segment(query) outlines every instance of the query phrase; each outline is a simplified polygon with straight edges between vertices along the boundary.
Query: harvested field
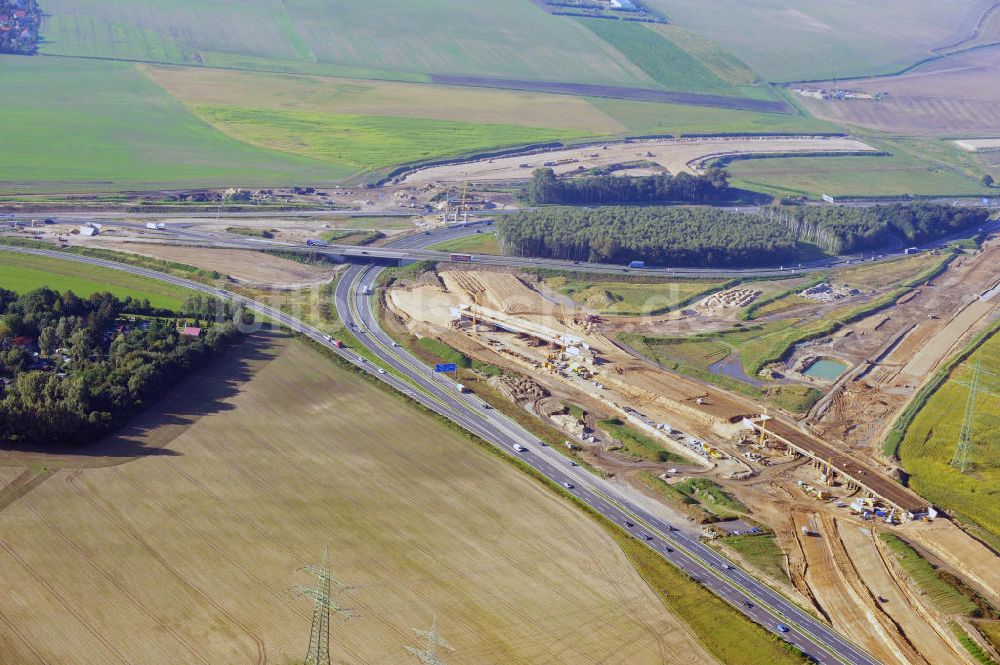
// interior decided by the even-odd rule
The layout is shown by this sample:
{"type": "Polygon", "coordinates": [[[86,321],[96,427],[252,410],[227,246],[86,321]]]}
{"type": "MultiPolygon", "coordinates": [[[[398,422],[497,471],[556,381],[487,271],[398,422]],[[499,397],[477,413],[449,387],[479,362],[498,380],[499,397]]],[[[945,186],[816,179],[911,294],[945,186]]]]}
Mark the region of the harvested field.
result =
{"type": "MultiPolygon", "coordinates": [[[[441,634],[457,648],[449,662],[462,663],[709,663],[714,662],[644,583],[609,536],[588,517],[454,431],[332,364],[300,342],[258,336],[164,401],[140,423],[82,456],[46,457],[45,465],[59,470],[0,512],[1,641],[5,662],[97,663],[291,663],[306,651],[312,604],[289,593],[291,584],[310,582],[298,567],[318,559],[329,545],[334,575],[355,586],[340,597],[360,618],[332,623],[332,651],[337,662],[379,663],[402,662],[402,645],[413,642],[412,626],[425,627],[437,613],[441,634]],[[61,617],[58,631],[51,630],[53,616],[61,617]]],[[[8,482],[28,460],[5,456],[0,478],[8,482]]]]}
{"type": "Polygon", "coordinates": [[[579,84],[461,76],[433,75],[432,82],[444,84],[541,92],[592,97],[712,107],[733,110],[776,113],[791,113],[792,109],[787,103],[778,101],[683,92],[679,92],[605,85],[579,84]]]}
{"type": "Polygon", "coordinates": [[[178,262],[231,276],[238,281],[253,285],[279,287],[299,287],[319,284],[330,280],[337,271],[336,267],[306,265],[295,261],[248,250],[223,250],[153,244],[123,243],[116,242],[101,245],[111,249],[178,262]]]}
{"type": "Polygon", "coordinates": [[[529,178],[534,169],[543,167],[547,161],[555,163],[552,167],[557,174],[569,174],[582,168],[586,169],[642,159],[655,162],[672,173],[695,172],[702,161],[710,157],[740,154],[793,153],[827,153],[864,152],[876,150],[859,140],[849,137],[831,137],[805,136],[793,137],[763,136],[759,137],[729,137],[674,139],[651,139],[562,149],[530,154],[431,167],[410,172],[402,179],[409,184],[462,180],[467,176],[472,181],[493,180],[517,180],[529,178]]]}
{"type": "MultiPolygon", "coordinates": [[[[1000,47],[993,47],[942,58],[899,76],[857,80],[840,83],[845,88],[874,94],[885,93],[886,97],[880,101],[850,99],[825,101],[802,97],[799,101],[816,116],[834,122],[859,126],[889,132],[902,132],[912,135],[945,136],[958,134],[995,136],[997,131],[996,117],[1000,112],[1000,86],[994,85],[1000,76],[1000,47]]],[[[825,83],[811,84],[822,88],[825,83]]]]}

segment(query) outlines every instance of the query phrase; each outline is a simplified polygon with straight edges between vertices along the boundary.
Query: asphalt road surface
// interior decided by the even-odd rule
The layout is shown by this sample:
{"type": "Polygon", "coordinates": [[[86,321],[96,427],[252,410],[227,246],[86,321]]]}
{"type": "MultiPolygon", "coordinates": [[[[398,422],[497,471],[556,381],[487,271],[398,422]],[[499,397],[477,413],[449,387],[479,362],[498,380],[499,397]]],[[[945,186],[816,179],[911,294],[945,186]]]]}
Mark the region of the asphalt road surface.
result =
{"type": "MultiPolygon", "coordinates": [[[[509,454],[516,456],[598,512],[618,524],[659,554],[701,582],[707,588],[755,621],[798,647],[821,663],[878,663],[874,658],[709,547],[634,504],[615,487],[577,466],[474,395],[460,392],[454,382],[432,370],[396,344],[380,327],[372,307],[372,293],[382,268],[374,266],[352,266],[341,278],[335,292],[335,302],[339,317],[365,346],[383,362],[415,383],[433,403],[431,407],[509,454]],[[776,627],[780,622],[790,629],[781,634],[776,627]]],[[[436,243],[463,233],[462,229],[452,228],[403,239],[393,244],[393,248],[413,248],[436,243]]]]}
{"type": "MultiPolygon", "coordinates": [[[[227,291],[152,270],[64,252],[0,245],[0,251],[44,256],[96,265],[159,280],[239,303],[260,316],[267,317],[325,347],[432,410],[439,413],[508,454],[517,457],[587,505],[618,525],[751,619],[790,642],[821,663],[848,663],[854,665],[875,665],[879,662],[841,635],[704,544],[633,503],[612,485],[574,465],[515,423],[487,405],[474,395],[460,393],[452,381],[435,373],[397,345],[380,328],[372,309],[372,298],[364,293],[374,284],[382,268],[371,266],[352,266],[342,277],[335,292],[337,313],[371,352],[405,378],[380,370],[353,350],[336,347],[330,338],[313,327],[272,307],[227,291]],[[787,632],[778,632],[778,623],[787,627],[787,632]]],[[[407,237],[398,242],[399,249],[439,242],[457,231],[448,229],[436,234],[407,237]]]]}
{"type": "MultiPolygon", "coordinates": [[[[277,250],[304,253],[317,253],[329,255],[336,260],[361,261],[375,260],[404,262],[417,260],[450,261],[454,253],[429,250],[425,247],[448,240],[491,230],[492,220],[483,220],[445,227],[377,247],[330,244],[320,247],[270,240],[240,237],[230,234],[195,230],[184,224],[167,224],[163,232],[174,235],[177,242],[193,246],[223,249],[277,250]]],[[[891,260],[907,253],[900,242],[896,249],[831,257],[803,263],[757,268],[728,268],[669,267],[630,268],[624,265],[525,257],[461,253],[477,264],[525,269],[538,268],[610,274],[632,274],[665,277],[709,278],[790,277],[814,270],[840,267],[861,262],[891,260]]],[[[973,229],[967,229],[915,248],[920,251],[940,248],[951,242],[974,234],[973,229]]],[[[112,220],[102,222],[110,225],[144,230],[144,224],[112,220]]],[[[981,227],[985,233],[1000,232],[1000,220],[994,220],[981,227]]]]}

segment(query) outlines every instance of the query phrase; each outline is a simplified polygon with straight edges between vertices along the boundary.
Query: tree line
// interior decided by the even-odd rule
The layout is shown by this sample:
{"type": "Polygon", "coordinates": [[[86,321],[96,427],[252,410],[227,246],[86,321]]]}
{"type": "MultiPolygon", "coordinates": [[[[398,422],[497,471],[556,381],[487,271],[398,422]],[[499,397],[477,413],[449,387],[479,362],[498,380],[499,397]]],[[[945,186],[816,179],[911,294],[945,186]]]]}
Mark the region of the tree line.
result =
{"type": "Polygon", "coordinates": [[[822,206],[806,206],[782,208],[779,216],[784,223],[790,226],[801,240],[816,243],[831,253],[840,254],[885,247],[896,237],[910,243],[923,243],[969,228],[981,225],[989,219],[989,212],[985,209],[926,203],[880,205],[868,207],[822,206]]]}
{"type": "Polygon", "coordinates": [[[664,174],[635,177],[606,175],[590,177],[559,179],[550,167],[534,170],[532,179],[522,193],[522,198],[530,204],[595,205],[677,202],[696,203],[711,203],[729,200],[733,197],[728,184],[728,174],[722,169],[708,169],[703,175],[693,175],[682,173],[676,175],[664,174]]]}
{"type": "Polygon", "coordinates": [[[617,207],[591,209],[567,208],[549,208],[503,216],[496,220],[498,241],[504,254],[609,263],[626,263],[633,260],[641,260],[658,265],[694,265],[746,266],[773,261],[791,261],[797,254],[798,246],[794,232],[784,224],[762,222],[751,216],[710,208],[668,207],[617,207]]]}
{"type": "Polygon", "coordinates": [[[205,302],[198,314],[226,311],[232,318],[211,325],[200,338],[179,335],[175,318],[151,318],[129,323],[120,318],[126,311],[126,302],[106,292],[83,299],[70,292],[60,294],[44,287],[23,295],[0,289],[0,377],[7,379],[0,393],[0,443],[37,446],[42,445],[78,446],[87,444],[122,426],[129,417],[162,395],[191,371],[201,366],[240,335],[238,323],[253,320],[249,312],[205,302]]]}
{"type": "Polygon", "coordinates": [[[757,214],[744,214],[706,207],[636,207],[612,206],[593,209],[554,207],[501,216],[496,223],[498,240],[503,254],[619,264],[641,259],[652,265],[681,266],[741,266],[772,265],[797,261],[807,242],[836,254],[886,246],[894,235],[913,243],[921,243],[985,223],[989,212],[976,208],[964,208],[920,203],[888,205],[860,208],[836,207],[779,207],[762,210],[757,214]]]}
{"type": "Polygon", "coordinates": [[[36,0],[0,0],[0,53],[25,54],[33,54],[37,49],[39,34],[39,29],[42,15],[36,0]]]}

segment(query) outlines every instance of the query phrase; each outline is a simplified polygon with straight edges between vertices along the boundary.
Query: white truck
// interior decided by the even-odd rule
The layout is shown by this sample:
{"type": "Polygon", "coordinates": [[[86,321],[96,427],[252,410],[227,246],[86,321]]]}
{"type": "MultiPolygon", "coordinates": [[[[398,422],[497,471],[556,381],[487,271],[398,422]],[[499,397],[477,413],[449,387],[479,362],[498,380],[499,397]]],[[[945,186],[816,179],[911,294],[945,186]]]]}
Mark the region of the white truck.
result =
{"type": "Polygon", "coordinates": [[[516,452],[526,452],[527,448],[519,444],[514,444],[513,447],[516,452]]]}

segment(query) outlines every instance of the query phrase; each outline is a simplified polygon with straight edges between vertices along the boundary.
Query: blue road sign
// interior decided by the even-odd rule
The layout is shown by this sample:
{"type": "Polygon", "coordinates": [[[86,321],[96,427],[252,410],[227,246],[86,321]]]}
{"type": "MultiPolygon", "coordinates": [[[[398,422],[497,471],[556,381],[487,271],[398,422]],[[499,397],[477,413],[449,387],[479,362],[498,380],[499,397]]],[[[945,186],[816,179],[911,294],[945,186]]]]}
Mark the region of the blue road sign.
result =
{"type": "Polygon", "coordinates": [[[453,372],[457,371],[457,365],[454,363],[448,363],[446,364],[436,364],[434,371],[440,373],[449,372],[453,372]]]}

